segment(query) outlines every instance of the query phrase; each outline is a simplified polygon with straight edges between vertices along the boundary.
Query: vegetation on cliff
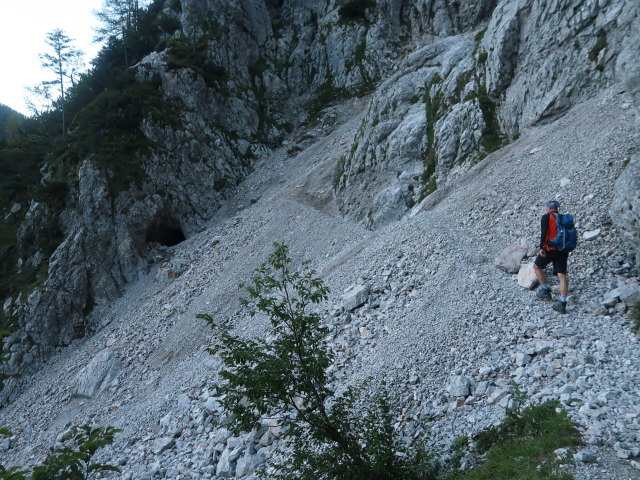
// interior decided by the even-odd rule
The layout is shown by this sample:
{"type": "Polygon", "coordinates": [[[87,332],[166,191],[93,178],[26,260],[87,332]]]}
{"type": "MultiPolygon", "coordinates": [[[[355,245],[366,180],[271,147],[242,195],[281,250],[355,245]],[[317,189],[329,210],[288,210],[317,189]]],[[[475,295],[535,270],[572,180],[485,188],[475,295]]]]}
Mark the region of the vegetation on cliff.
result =
{"type": "MultiPolygon", "coordinates": [[[[47,260],[62,240],[57,219],[65,206],[67,193],[78,185],[78,166],[85,158],[92,157],[112,172],[110,186],[112,195],[124,189],[143,176],[139,159],[153,146],[140,130],[141,121],[148,117],[170,123],[175,116],[168,114],[173,108],[163,98],[157,83],[136,81],[129,67],[156,48],[161,40],[174,31],[175,25],[168,22],[162,10],[165,1],[154,0],[147,8],[135,8],[124,27],[126,35],[107,35],[105,45],[93,61],[89,70],[77,77],[62,97],[52,102],[50,106],[26,119],[4,108],[0,109],[0,172],[0,213],[3,223],[0,235],[0,298],[14,297],[27,294],[46,277],[47,260]],[[44,259],[36,268],[19,265],[20,255],[17,238],[18,228],[33,201],[47,204],[51,229],[42,236],[47,238],[46,245],[37,245],[44,259]],[[63,107],[66,120],[65,129],[61,131],[63,107]]],[[[11,321],[0,311],[0,329],[10,327],[11,321]]]]}

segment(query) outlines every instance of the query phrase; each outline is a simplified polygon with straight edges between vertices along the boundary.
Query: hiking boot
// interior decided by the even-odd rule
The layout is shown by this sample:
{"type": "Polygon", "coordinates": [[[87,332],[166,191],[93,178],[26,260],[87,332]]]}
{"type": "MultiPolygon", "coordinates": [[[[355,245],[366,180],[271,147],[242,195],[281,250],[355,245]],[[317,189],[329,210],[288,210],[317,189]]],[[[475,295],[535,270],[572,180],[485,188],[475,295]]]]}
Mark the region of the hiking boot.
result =
{"type": "Polygon", "coordinates": [[[560,302],[556,302],[552,307],[553,310],[561,314],[565,314],[567,313],[566,308],[566,303],[560,302]]]}
{"type": "Polygon", "coordinates": [[[551,291],[548,289],[541,288],[536,292],[535,297],[540,300],[552,300],[551,291]]]}

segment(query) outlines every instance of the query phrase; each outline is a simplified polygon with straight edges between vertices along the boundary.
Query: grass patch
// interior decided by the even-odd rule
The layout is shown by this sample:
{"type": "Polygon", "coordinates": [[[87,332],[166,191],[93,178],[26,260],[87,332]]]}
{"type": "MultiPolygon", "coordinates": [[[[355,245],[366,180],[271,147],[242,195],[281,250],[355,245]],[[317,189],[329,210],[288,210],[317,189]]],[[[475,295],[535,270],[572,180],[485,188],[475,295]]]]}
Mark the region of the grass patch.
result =
{"type": "Polygon", "coordinates": [[[485,27],[477,32],[474,38],[475,43],[478,44],[482,41],[487,30],[487,27],[485,27]]]}
{"type": "Polygon", "coordinates": [[[337,99],[342,98],[349,98],[349,93],[347,89],[335,87],[333,83],[333,78],[329,72],[326,81],[319,87],[315,100],[310,104],[310,118],[317,118],[320,111],[324,106],[337,99]]]}
{"type": "Polygon", "coordinates": [[[479,104],[485,121],[485,125],[482,131],[482,137],[480,142],[484,150],[485,156],[505,146],[508,142],[508,138],[501,134],[498,120],[496,112],[496,103],[488,96],[485,85],[480,85],[478,96],[479,104]]]}
{"type": "Polygon", "coordinates": [[[303,150],[300,146],[296,145],[293,146],[287,149],[287,154],[291,156],[293,156],[297,154],[303,150]]]}
{"type": "Polygon", "coordinates": [[[595,62],[597,61],[599,54],[602,50],[608,46],[608,43],[606,37],[602,37],[597,40],[597,42],[589,52],[588,57],[590,61],[595,62]]]}
{"type": "Polygon", "coordinates": [[[358,44],[354,53],[354,64],[356,65],[360,65],[360,67],[365,59],[366,49],[366,37],[363,41],[358,44]]]}
{"type": "Polygon", "coordinates": [[[631,316],[634,323],[635,329],[637,333],[640,333],[640,302],[637,302],[632,309],[632,312],[631,316]]]}
{"type": "Polygon", "coordinates": [[[433,177],[436,167],[435,138],[435,125],[439,116],[439,111],[442,104],[442,95],[439,91],[432,96],[430,93],[434,86],[442,82],[441,76],[437,73],[426,87],[424,99],[427,121],[427,149],[424,161],[424,168],[421,177],[421,183],[422,187],[419,195],[418,202],[422,201],[425,197],[432,193],[436,190],[436,183],[433,177]]]}
{"type": "Polygon", "coordinates": [[[334,191],[338,189],[342,185],[340,185],[345,172],[345,167],[346,159],[343,154],[339,159],[336,166],[333,176],[332,183],[334,191]]]}
{"type": "Polygon", "coordinates": [[[473,70],[468,70],[470,71],[465,72],[458,77],[456,82],[456,86],[452,100],[452,104],[460,103],[462,92],[469,82],[473,74],[473,70]]]}
{"type": "Polygon", "coordinates": [[[213,187],[216,192],[220,192],[230,186],[229,180],[223,177],[219,177],[221,178],[217,178],[214,182],[213,187]]]}
{"type": "Polygon", "coordinates": [[[476,447],[479,453],[486,453],[486,462],[478,468],[464,472],[458,471],[448,474],[447,480],[490,480],[499,479],[522,480],[570,480],[574,477],[561,466],[567,463],[568,459],[558,459],[553,452],[559,448],[576,446],[581,444],[579,433],[569,418],[566,412],[558,401],[549,401],[540,405],[532,406],[522,410],[508,409],[506,417],[500,425],[480,433],[476,438],[476,447]]]}

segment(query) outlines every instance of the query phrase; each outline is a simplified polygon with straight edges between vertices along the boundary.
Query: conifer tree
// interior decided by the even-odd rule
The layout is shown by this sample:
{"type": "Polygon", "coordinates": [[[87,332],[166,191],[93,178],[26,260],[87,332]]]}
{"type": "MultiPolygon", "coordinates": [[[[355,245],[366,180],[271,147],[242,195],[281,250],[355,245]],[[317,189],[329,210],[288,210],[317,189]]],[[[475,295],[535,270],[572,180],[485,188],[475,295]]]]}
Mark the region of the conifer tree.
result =
{"type": "Polygon", "coordinates": [[[58,85],[60,90],[60,101],[62,117],[62,132],[64,136],[66,130],[65,115],[65,80],[69,77],[70,67],[82,53],[71,45],[72,39],[65,34],[61,29],[56,29],[47,34],[46,42],[52,51],[40,55],[42,66],[52,71],[56,77],[54,80],[43,83],[53,85],[58,85]]]}
{"type": "Polygon", "coordinates": [[[140,26],[141,8],[139,0],[104,0],[101,10],[94,12],[97,18],[101,21],[102,25],[95,30],[95,41],[102,41],[112,38],[119,39],[122,43],[125,64],[129,66],[129,56],[128,51],[132,42],[131,36],[137,33],[140,26]]]}

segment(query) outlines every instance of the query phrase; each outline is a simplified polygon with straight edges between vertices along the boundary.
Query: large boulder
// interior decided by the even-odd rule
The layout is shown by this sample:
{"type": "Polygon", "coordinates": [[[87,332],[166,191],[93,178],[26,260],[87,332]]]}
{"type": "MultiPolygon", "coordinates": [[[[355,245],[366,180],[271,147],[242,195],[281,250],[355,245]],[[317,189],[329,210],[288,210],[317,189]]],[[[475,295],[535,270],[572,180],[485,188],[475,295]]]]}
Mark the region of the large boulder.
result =
{"type": "Polygon", "coordinates": [[[92,359],[90,363],[79,372],[75,379],[74,396],[88,398],[94,398],[101,392],[110,386],[116,378],[121,366],[117,353],[111,350],[102,350],[92,359]]]}
{"type": "Polygon", "coordinates": [[[510,245],[504,249],[497,258],[495,263],[497,268],[506,272],[514,274],[519,272],[522,259],[526,257],[527,252],[527,248],[517,245],[510,245]]]}
{"type": "Polygon", "coordinates": [[[469,378],[459,375],[457,375],[450,378],[449,391],[452,397],[465,397],[470,395],[471,391],[471,382],[469,378]]]}
{"type": "Polygon", "coordinates": [[[347,292],[343,298],[342,302],[342,306],[345,311],[351,311],[364,304],[368,300],[370,292],[370,288],[366,285],[356,285],[347,292]]]}
{"type": "Polygon", "coordinates": [[[533,262],[526,264],[522,264],[518,273],[518,284],[522,287],[527,289],[532,290],[536,287],[538,283],[533,266],[533,262]]]}

